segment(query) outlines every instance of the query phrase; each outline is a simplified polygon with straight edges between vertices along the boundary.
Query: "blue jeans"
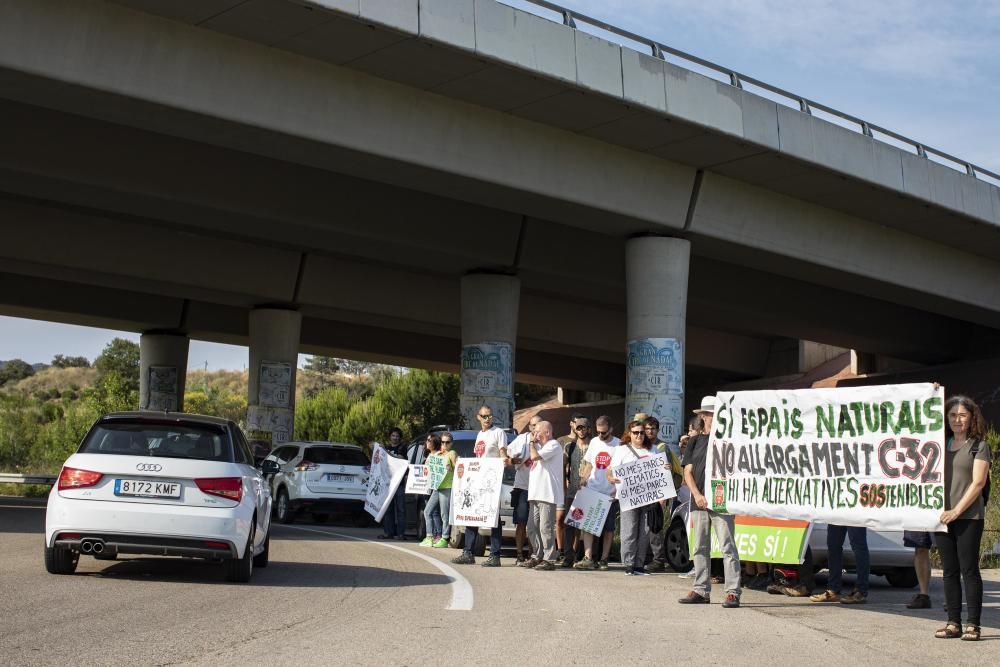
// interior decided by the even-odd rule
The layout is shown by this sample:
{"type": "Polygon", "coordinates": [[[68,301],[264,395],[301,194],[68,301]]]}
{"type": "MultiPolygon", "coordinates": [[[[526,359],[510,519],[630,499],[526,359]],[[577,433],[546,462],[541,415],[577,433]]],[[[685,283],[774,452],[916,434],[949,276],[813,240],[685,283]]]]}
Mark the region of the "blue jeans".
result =
{"type": "MultiPolygon", "coordinates": [[[[495,556],[499,558],[501,549],[502,531],[502,526],[497,526],[491,530],[490,545],[490,557],[495,556]]],[[[465,532],[465,538],[463,548],[465,554],[472,555],[475,543],[478,536],[479,529],[475,527],[466,527],[465,532]]]]}
{"type": "Polygon", "coordinates": [[[429,529],[429,534],[435,537],[443,537],[450,539],[449,513],[451,488],[434,490],[429,497],[424,511],[425,523],[429,529]]]}
{"type": "Polygon", "coordinates": [[[869,593],[870,557],[867,542],[867,529],[863,527],[848,527],[829,524],[827,530],[828,566],[830,575],[827,588],[837,593],[841,593],[843,566],[843,548],[845,535],[849,538],[852,550],[854,554],[857,576],[857,588],[864,596],[869,593]]]}
{"type": "Polygon", "coordinates": [[[406,528],[405,515],[405,487],[401,481],[383,517],[382,524],[383,530],[386,537],[404,537],[406,528]]]}

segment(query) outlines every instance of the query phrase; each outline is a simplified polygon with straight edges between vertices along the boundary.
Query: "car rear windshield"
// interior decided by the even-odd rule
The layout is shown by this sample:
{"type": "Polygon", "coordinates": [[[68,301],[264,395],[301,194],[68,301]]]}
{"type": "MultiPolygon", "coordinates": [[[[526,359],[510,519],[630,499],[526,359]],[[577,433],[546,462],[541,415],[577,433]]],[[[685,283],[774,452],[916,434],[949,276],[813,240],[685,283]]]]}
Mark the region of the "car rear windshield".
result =
{"type": "Polygon", "coordinates": [[[305,449],[304,459],[317,464],[326,464],[355,465],[364,466],[369,464],[368,460],[365,456],[362,451],[351,448],[321,447],[310,447],[305,449]]]}
{"type": "Polygon", "coordinates": [[[232,462],[232,449],[224,429],[210,425],[192,424],[161,424],[108,422],[95,426],[79,449],[79,453],[91,453],[133,456],[151,456],[232,462]]]}

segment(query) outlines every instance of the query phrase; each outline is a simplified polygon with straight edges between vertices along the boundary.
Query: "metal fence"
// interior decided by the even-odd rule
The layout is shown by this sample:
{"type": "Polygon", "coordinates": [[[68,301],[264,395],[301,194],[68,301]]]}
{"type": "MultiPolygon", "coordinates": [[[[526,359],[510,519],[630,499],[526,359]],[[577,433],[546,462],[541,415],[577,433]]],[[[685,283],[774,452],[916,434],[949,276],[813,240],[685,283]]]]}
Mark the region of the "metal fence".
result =
{"type": "Polygon", "coordinates": [[[520,0],[554,13],[561,18],[562,24],[575,28],[581,23],[612,36],[648,48],[652,56],[697,72],[691,65],[696,65],[718,75],[734,87],[743,89],[746,84],[767,92],[777,97],[777,101],[811,115],[817,110],[843,121],[843,126],[869,137],[893,145],[900,144],[918,156],[925,158],[936,157],[935,161],[980,180],[1000,187],[1000,175],[985,168],[885,128],[747,75],[591,17],[545,0],[520,0]]]}

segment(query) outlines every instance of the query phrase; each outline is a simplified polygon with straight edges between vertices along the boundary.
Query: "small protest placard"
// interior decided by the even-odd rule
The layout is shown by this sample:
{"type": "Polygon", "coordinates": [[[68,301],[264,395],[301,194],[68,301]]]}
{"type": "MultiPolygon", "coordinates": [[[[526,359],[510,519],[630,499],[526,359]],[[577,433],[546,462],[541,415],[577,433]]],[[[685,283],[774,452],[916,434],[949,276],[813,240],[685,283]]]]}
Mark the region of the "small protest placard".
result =
{"type": "Polygon", "coordinates": [[[603,532],[603,528],[613,501],[611,497],[582,486],[577,492],[569,508],[566,513],[565,524],[585,531],[594,535],[600,536],[603,532]]]}
{"type": "Polygon", "coordinates": [[[438,456],[434,455],[427,458],[426,463],[430,478],[429,487],[433,490],[437,490],[447,475],[448,467],[448,460],[447,456],[438,456]]]}
{"type": "Polygon", "coordinates": [[[613,468],[613,474],[620,480],[616,487],[616,496],[619,501],[621,511],[625,511],[675,497],[676,493],[673,482],[669,460],[663,452],[636,460],[613,468]]]}
{"type": "Polygon", "coordinates": [[[405,493],[419,495],[429,495],[432,490],[430,487],[430,475],[427,466],[419,464],[414,465],[410,465],[405,488],[405,493]]]}
{"type": "Polygon", "coordinates": [[[452,497],[452,513],[454,525],[492,528],[498,525],[504,463],[501,458],[458,458],[456,466],[452,497]]]}

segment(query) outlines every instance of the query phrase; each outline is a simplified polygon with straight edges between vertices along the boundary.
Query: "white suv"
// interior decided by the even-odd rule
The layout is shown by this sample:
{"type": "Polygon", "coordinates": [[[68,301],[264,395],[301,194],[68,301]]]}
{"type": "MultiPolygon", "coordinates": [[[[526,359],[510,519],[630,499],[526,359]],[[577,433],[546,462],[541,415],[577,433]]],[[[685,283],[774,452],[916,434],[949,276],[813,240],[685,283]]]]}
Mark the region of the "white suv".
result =
{"type": "Polygon", "coordinates": [[[44,560],[49,573],[73,574],[81,554],[112,561],[119,554],[135,554],[197,557],[224,561],[229,581],[248,582],[254,567],[266,567],[268,562],[271,497],[260,470],[255,468],[251,450],[238,426],[228,420],[178,413],[112,413],[96,421],[76,452],[67,459],[47,500],[44,560]]]}
{"type": "Polygon", "coordinates": [[[299,512],[308,512],[317,523],[326,522],[331,512],[346,511],[352,514],[358,523],[367,523],[367,514],[364,509],[370,466],[370,461],[361,448],[352,444],[310,441],[286,443],[275,449],[264,461],[274,461],[278,469],[270,480],[276,519],[282,523],[292,523],[299,512]]]}

